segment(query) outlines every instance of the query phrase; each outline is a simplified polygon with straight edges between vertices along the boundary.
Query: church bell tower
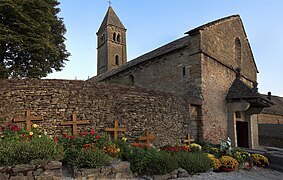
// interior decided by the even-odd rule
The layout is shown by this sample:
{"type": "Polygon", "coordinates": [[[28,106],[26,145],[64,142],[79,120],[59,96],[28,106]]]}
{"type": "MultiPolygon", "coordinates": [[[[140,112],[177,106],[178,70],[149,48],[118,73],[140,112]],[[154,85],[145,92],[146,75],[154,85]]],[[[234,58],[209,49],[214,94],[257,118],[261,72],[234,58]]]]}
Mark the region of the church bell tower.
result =
{"type": "Polygon", "coordinates": [[[111,6],[109,6],[108,10],[97,33],[97,75],[101,74],[116,68],[126,63],[127,62],[126,43],[126,30],[124,26],[116,14],[111,6]]]}

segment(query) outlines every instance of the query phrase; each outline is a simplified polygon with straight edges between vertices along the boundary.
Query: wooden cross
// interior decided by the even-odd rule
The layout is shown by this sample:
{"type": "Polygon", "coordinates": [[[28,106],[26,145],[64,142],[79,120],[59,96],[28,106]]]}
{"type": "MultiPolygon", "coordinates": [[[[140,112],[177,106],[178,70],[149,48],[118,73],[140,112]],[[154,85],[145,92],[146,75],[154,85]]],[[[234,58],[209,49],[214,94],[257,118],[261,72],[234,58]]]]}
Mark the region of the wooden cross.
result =
{"type": "Polygon", "coordinates": [[[116,120],[115,119],[114,128],[105,128],[105,131],[108,132],[114,132],[114,139],[117,140],[118,138],[118,133],[121,132],[125,132],[126,130],[126,128],[119,128],[118,124],[118,120],[116,120]]]}
{"type": "Polygon", "coordinates": [[[26,110],[26,114],[25,112],[26,116],[24,117],[14,117],[13,121],[16,122],[26,122],[26,130],[30,132],[31,130],[31,121],[42,121],[43,119],[43,117],[41,116],[31,116],[31,110],[26,110]]]}
{"type": "Polygon", "coordinates": [[[188,133],[187,137],[188,138],[183,140],[184,143],[188,143],[189,146],[190,144],[190,143],[195,141],[195,140],[190,138],[190,134],[188,133]]]}
{"type": "Polygon", "coordinates": [[[146,141],[146,144],[149,144],[150,142],[150,140],[155,140],[156,138],[156,136],[154,135],[150,135],[149,130],[150,129],[146,129],[145,132],[145,136],[141,137],[138,138],[138,140],[142,141],[146,141]]]}
{"type": "Polygon", "coordinates": [[[73,130],[73,135],[77,135],[77,126],[80,125],[85,124],[89,124],[89,120],[83,120],[77,121],[77,117],[75,113],[73,113],[72,116],[72,121],[69,121],[61,122],[62,127],[63,126],[72,126],[73,130]]]}

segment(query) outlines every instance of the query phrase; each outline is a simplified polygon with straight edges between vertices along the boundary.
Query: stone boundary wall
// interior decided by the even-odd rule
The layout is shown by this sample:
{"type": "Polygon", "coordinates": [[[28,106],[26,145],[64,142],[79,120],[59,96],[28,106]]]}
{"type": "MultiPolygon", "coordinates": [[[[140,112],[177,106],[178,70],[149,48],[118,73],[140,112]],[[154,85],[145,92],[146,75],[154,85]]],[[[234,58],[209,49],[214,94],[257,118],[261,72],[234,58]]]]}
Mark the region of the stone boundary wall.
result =
{"type": "Polygon", "coordinates": [[[283,148],[283,124],[260,124],[258,125],[259,135],[259,144],[262,146],[267,146],[272,147],[283,148]]]}
{"type": "Polygon", "coordinates": [[[11,166],[4,166],[0,167],[0,178],[1,180],[10,179],[19,179],[17,180],[24,179],[39,179],[37,180],[44,179],[58,179],[58,180],[62,178],[62,163],[58,161],[51,161],[42,163],[36,165],[26,164],[11,166]]]}
{"type": "MultiPolygon", "coordinates": [[[[148,127],[151,133],[157,135],[157,140],[153,141],[155,145],[164,145],[170,143],[176,143],[176,140],[184,137],[188,131],[192,132],[196,135],[197,127],[195,122],[189,121],[196,118],[190,118],[188,107],[186,101],[181,97],[156,91],[114,84],[96,83],[74,80],[17,80],[14,79],[10,80],[0,80],[0,108],[2,125],[6,125],[10,122],[12,117],[19,116],[24,116],[24,110],[31,109],[31,115],[43,115],[44,121],[35,121],[39,126],[55,137],[62,137],[63,132],[69,134],[72,130],[71,126],[62,126],[61,121],[70,121],[73,112],[77,113],[77,120],[89,120],[91,124],[85,125],[78,125],[78,132],[87,131],[93,129],[99,132],[104,132],[104,127],[113,127],[115,118],[119,120],[119,127],[127,127],[127,131],[124,135],[132,141],[138,137],[144,135],[144,130],[148,127]]],[[[25,123],[16,123],[20,126],[24,127],[25,123]]]]}

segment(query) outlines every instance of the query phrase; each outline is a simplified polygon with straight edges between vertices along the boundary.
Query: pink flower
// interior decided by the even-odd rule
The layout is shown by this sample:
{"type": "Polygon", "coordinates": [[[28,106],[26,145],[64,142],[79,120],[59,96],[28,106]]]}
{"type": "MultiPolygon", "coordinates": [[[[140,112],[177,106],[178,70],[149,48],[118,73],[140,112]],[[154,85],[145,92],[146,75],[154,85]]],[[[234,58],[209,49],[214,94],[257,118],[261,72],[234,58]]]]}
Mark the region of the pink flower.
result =
{"type": "Polygon", "coordinates": [[[109,137],[108,135],[108,141],[112,140],[111,139],[110,135],[109,137]]]}
{"type": "Polygon", "coordinates": [[[19,133],[21,130],[21,128],[18,127],[17,130],[19,133]]]}
{"type": "Polygon", "coordinates": [[[95,132],[95,130],[91,130],[90,133],[90,134],[94,134],[95,132]]]}
{"type": "Polygon", "coordinates": [[[96,135],[96,139],[100,139],[102,137],[100,135],[96,135]]]}
{"type": "Polygon", "coordinates": [[[59,139],[55,138],[53,139],[56,144],[58,141],[58,140],[59,139]]]}

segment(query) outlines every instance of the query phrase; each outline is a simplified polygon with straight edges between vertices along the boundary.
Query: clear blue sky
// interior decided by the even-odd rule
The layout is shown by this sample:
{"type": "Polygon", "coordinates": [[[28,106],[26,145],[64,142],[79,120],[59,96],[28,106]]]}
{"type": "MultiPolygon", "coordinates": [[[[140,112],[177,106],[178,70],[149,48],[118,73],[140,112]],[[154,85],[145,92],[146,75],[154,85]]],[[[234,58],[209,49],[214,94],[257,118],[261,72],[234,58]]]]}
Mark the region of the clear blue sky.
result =
{"type": "MultiPolygon", "coordinates": [[[[220,18],[235,14],[239,14],[242,18],[249,41],[259,70],[258,79],[260,93],[266,93],[271,90],[272,94],[283,96],[283,0],[262,0],[258,1],[254,0],[112,0],[112,6],[122,22],[127,29],[127,43],[128,61],[183,36],[185,32],[198,26],[220,18]]],[[[50,74],[47,78],[66,79],[79,79],[83,80],[96,75],[96,33],[108,8],[108,4],[107,0],[59,0],[61,10],[60,15],[64,20],[67,29],[66,38],[67,50],[72,54],[63,71],[50,74]]]]}

